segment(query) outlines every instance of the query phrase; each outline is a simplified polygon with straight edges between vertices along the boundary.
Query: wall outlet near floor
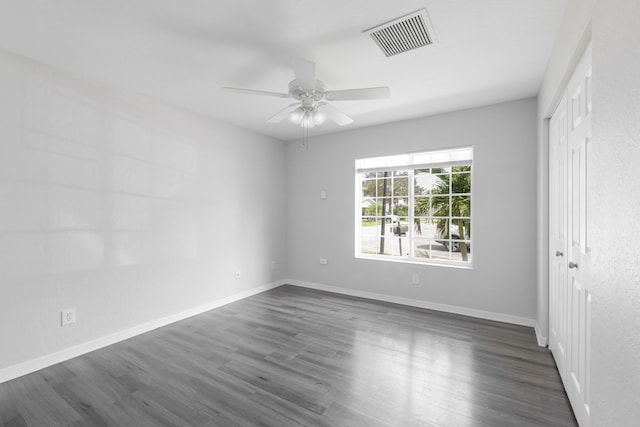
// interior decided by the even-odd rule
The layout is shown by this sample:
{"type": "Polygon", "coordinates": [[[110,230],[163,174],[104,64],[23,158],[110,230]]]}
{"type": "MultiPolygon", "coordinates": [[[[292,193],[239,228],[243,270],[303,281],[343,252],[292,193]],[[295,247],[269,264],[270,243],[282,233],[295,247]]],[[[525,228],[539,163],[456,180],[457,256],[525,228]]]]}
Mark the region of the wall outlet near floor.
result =
{"type": "Polygon", "coordinates": [[[241,277],[241,272],[240,270],[236,270],[235,275],[236,280],[239,280],[241,277]]]}
{"type": "Polygon", "coordinates": [[[76,322],[76,312],[75,308],[71,308],[69,309],[63,309],[61,312],[61,326],[66,326],[68,325],[76,322]]]}
{"type": "Polygon", "coordinates": [[[412,285],[419,285],[420,281],[419,280],[419,274],[415,273],[413,273],[412,276],[412,285]]]}
{"type": "Polygon", "coordinates": [[[270,268],[273,270],[277,269],[276,268],[276,261],[274,260],[273,259],[270,263],[270,268]]]}
{"type": "Polygon", "coordinates": [[[325,258],[320,258],[319,263],[322,265],[326,265],[328,264],[328,260],[325,258]]]}

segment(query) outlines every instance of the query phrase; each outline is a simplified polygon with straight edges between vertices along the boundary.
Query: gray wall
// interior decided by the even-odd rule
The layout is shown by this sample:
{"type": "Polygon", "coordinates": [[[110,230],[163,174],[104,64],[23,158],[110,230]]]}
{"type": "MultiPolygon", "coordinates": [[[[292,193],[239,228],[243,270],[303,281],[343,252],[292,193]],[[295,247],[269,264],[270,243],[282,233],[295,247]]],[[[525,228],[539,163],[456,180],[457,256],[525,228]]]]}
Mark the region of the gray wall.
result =
{"type": "Polygon", "coordinates": [[[306,149],[299,140],[287,145],[287,218],[289,261],[289,277],[304,282],[452,306],[534,320],[536,305],[536,99],[528,99],[480,108],[311,138],[306,149]],[[354,257],[355,213],[354,163],[357,158],[459,146],[474,145],[473,206],[473,247],[474,265],[472,270],[358,259],[354,257]],[[410,285],[413,272],[420,275],[420,286],[410,285]],[[320,190],[327,190],[327,200],[320,200],[320,190]],[[328,266],[319,265],[319,258],[328,258],[328,266]]]}
{"type": "Polygon", "coordinates": [[[282,212],[284,201],[284,143],[194,115],[91,81],[85,80],[9,55],[0,55],[0,369],[85,344],[97,339],[277,281],[285,276],[286,258],[282,212]],[[77,309],[77,323],[60,328],[60,309],[72,307],[77,309]],[[243,272],[239,281],[235,277],[236,268],[243,272]]]}

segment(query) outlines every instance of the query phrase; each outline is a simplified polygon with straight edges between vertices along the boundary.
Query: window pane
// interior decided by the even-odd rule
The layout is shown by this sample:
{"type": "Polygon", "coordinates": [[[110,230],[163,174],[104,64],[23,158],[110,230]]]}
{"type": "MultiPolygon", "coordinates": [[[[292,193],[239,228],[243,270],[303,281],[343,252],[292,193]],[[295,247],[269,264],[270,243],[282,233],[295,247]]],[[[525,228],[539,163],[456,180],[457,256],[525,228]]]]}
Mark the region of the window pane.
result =
{"type": "Polygon", "coordinates": [[[450,196],[434,196],[432,199],[432,216],[437,217],[446,217],[450,216],[450,211],[449,207],[450,203],[450,196]]]}
{"type": "Polygon", "coordinates": [[[469,235],[469,223],[470,223],[469,219],[453,219],[451,222],[451,239],[468,239],[469,235]],[[464,231],[460,230],[461,227],[464,231]]]}
{"type": "Polygon", "coordinates": [[[387,216],[391,215],[391,207],[392,199],[389,197],[385,198],[378,198],[374,199],[376,205],[377,213],[378,216],[387,216]]]}
{"type": "Polygon", "coordinates": [[[430,197],[414,197],[414,216],[429,216],[431,213],[431,202],[430,197]]]}
{"type": "Polygon", "coordinates": [[[395,178],[393,182],[393,195],[396,196],[408,196],[408,178],[395,178]]]}
{"type": "Polygon", "coordinates": [[[376,253],[380,255],[387,255],[398,256],[400,255],[398,242],[406,238],[393,237],[393,234],[386,234],[389,230],[387,229],[385,235],[379,237],[376,241],[376,253]]]}
{"type": "Polygon", "coordinates": [[[450,237],[450,223],[448,219],[434,219],[433,224],[435,225],[434,234],[434,238],[441,240],[448,240],[450,237]]]}
{"type": "Polygon", "coordinates": [[[431,258],[441,260],[445,259],[449,259],[449,241],[446,237],[442,237],[438,234],[435,239],[431,240],[431,258]]]}
{"type": "Polygon", "coordinates": [[[449,252],[448,245],[443,243],[442,241],[432,241],[432,244],[431,257],[435,259],[449,259],[449,252]]]}
{"type": "Polygon", "coordinates": [[[446,219],[442,219],[438,220],[434,220],[436,227],[436,234],[435,241],[436,243],[433,247],[432,255],[433,259],[446,260],[450,259],[450,247],[451,243],[450,234],[450,221],[446,219]]]}
{"type": "Polygon", "coordinates": [[[421,195],[425,195],[429,194],[429,188],[425,186],[419,185],[421,184],[417,181],[419,180],[415,180],[414,193],[414,195],[418,196],[421,195]]]}
{"type": "Polygon", "coordinates": [[[429,228],[428,221],[423,218],[414,218],[413,223],[409,224],[416,239],[422,237],[428,236],[427,232],[429,228]]]}
{"type": "Polygon", "coordinates": [[[379,221],[373,220],[363,220],[361,230],[361,254],[376,254],[377,252],[376,245],[379,227],[379,221]]]}
{"type": "Polygon", "coordinates": [[[376,180],[364,180],[362,183],[362,197],[375,197],[377,196],[376,191],[376,180]]]}
{"type": "Polygon", "coordinates": [[[434,174],[432,181],[433,181],[431,189],[432,194],[450,194],[450,175],[446,175],[434,174]]]}
{"type": "Polygon", "coordinates": [[[470,262],[472,261],[472,257],[471,252],[467,254],[466,258],[464,257],[463,256],[461,252],[451,252],[451,254],[450,258],[452,261],[465,262],[470,262]]]}
{"type": "Polygon", "coordinates": [[[451,208],[452,212],[452,216],[457,217],[471,217],[471,205],[470,200],[471,202],[470,196],[452,196],[452,204],[451,208]]]}
{"type": "Polygon", "coordinates": [[[384,252],[386,255],[399,256],[407,256],[409,251],[408,240],[407,236],[400,236],[393,234],[385,236],[385,242],[384,252]]]}
{"type": "Polygon", "coordinates": [[[392,190],[392,183],[391,185],[392,178],[381,178],[377,180],[377,196],[380,197],[387,196],[391,196],[392,190]]]}
{"type": "Polygon", "coordinates": [[[460,193],[471,193],[471,173],[463,173],[461,174],[453,174],[451,177],[452,188],[451,190],[453,194],[460,193]]]}
{"type": "Polygon", "coordinates": [[[400,217],[395,221],[389,224],[389,230],[391,235],[398,236],[406,236],[409,232],[408,218],[404,217],[400,217]]]}
{"type": "Polygon", "coordinates": [[[377,202],[377,199],[373,198],[364,198],[361,204],[362,216],[379,216],[380,208],[377,202]]]}
{"type": "Polygon", "coordinates": [[[450,253],[448,249],[444,246],[435,244],[437,245],[433,245],[431,253],[431,258],[435,260],[449,260],[450,258],[450,253]]]}
{"type": "Polygon", "coordinates": [[[431,258],[431,254],[433,241],[431,239],[421,238],[416,238],[414,241],[414,256],[417,258],[431,258]]]}
{"type": "Polygon", "coordinates": [[[402,216],[408,216],[408,198],[394,198],[392,204],[392,213],[393,215],[402,216]]]}
{"type": "Polygon", "coordinates": [[[471,250],[470,243],[467,241],[453,240],[450,245],[451,259],[458,261],[469,261],[471,256],[471,250]],[[462,247],[466,246],[466,250],[462,247]]]}
{"type": "MultiPolygon", "coordinates": [[[[439,176],[432,174],[428,172],[420,171],[416,171],[416,175],[414,177],[414,195],[426,195],[431,193],[440,184],[442,180],[439,176]]],[[[448,192],[448,188],[446,191],[448,192]]]]}
{"type": "Polygon", "coordinates": [[[432,219],[428,219],[422,218],[414,221],[414,229],[419,225],[417,232],[416,230],[416,235],[425,238],[432,240],[438,238],[438,234],[437,221],[432,219]]]}
{"type": "Polygon", "coordinates": [[[414,170],[414,195],[425,195],[429,194],[432,184],[433,179],[429,169],[423,169],[419,170],[414,170]]]}

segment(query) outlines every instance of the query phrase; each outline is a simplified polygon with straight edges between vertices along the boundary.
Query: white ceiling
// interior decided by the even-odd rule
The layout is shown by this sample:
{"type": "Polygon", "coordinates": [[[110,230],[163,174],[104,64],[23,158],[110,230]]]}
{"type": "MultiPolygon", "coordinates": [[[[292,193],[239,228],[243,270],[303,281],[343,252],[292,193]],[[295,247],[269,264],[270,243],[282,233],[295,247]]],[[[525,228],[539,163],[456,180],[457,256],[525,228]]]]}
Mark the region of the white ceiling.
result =
{"type": "Polygon", "coordinates": [[[545,69],[567,0],[116,0],[0,0],[0,49],[22,55],[135,92],[140,93],[283,140],[301,137],[301,128],[287,122],[269,124],[264,121],[292,100],[221,92],[223,85],[286,93],[289,81],[293,79],[291,61],[295,56],[317,62],[317,78],[324,81],[328,90],[375,86],[390,86],[391,99],[370,101],[340,101],[333,104],[354,119],[354,123],[342,128],[328,122],[309,131],[314,135],[484,105],[536,95],[545,69]],[[426,8],[440,43],[388,58],[362,31],[422,8],[426,8]]]}

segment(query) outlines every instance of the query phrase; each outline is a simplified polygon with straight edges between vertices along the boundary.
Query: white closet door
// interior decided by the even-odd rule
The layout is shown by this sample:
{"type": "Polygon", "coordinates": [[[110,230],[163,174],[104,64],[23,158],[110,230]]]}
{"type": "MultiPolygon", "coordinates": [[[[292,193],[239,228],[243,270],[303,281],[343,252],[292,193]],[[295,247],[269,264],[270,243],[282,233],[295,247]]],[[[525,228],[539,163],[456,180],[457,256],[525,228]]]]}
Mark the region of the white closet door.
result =
{"type": "Polygon", "coordinates": [[[569,340],[567,358],[565,387],[577,418],[581,426],[588,426],[590,408],[589,394],[591,315],[592,294],[590,287],[590,254],[586,216],[588,198],[586,175],[591,138],[591,118],[592,114],[591,89],[592,68],[591,63],[591,50],[587,49],[568,86],[569,131],[568,136],[568,230],[567,235],[569,244],[567,253],[569,292],[568,300],[569,340]]]}
{"type": "Polygon", "coordinates": [[[588,197],[587,168],[591,138],[591,115],[592,111],[591,90],[591,50],[589,46],[577,67],[568,85],[565,95],[550,120],[549,184],[549,344],[576,417],[581,427],[589,427],[590,413],[590,402],[591,306],[593,297],[590,287],[590,263],[589,232],[586,219],[588,197]]]}
{"type": "Polygon", "coordinates": [[[567,157],[568,143],[567,98],[565,94],[553,115],[550,121],[550,130],[549,201],[549,252],[550,256],[549,265],[549,347],[553,354],[562,379],[566,377],[567,331],[567,317],[568,291],[567,271],[568,267],[566,260],[567,248],[567,157]]]}

